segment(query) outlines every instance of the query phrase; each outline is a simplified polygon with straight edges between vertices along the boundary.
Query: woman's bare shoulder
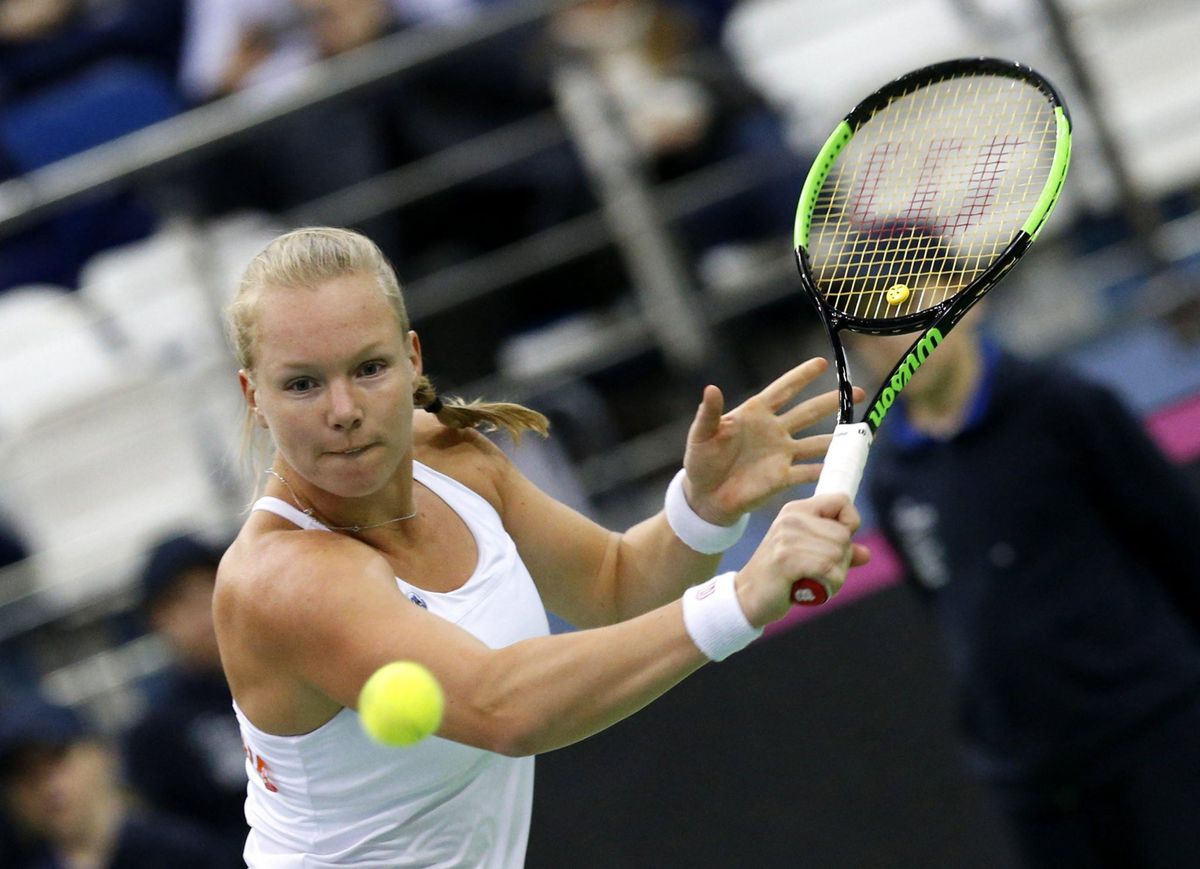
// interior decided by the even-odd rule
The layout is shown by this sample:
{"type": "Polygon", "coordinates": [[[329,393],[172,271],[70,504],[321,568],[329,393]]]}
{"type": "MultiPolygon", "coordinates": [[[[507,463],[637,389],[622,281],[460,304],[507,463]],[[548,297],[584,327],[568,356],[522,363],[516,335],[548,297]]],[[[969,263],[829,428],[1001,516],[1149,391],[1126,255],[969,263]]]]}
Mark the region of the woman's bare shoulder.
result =
{"type": "Polygon", "coordinates": [[[387,565],[380,554],[352,538],[319,530],[303,530],[275,523],[274,517],[257,518],[252,516],[223,558],[218,573],[214,604],[218,621],[223,616],[258,627],[267,627],[280,620],[287,622],[310,610],[316,614],[345,584],[337,582],[339,577],[368,575],[387,565]]]}
{"type": "Polygon", "coordinates": [[[256,725],[272,733],[307,732],[331,718],[339,706],[352,705],[367,675],[378,665],[371,656],[388,643],[407,636],[407,619],[420,610],[397,592],[396,581],[385,557],[365,544],[341,534],[282,527],[267,517],[252,517],[221,563],[214,600],[214,618],[225,674],[241,708],[256,725]]]}
{"type": "Polygon", "coordinates": [[[414,424],[414,459],[462,483],[494,503],[499,502],[499,491],[502,481],[511,468],[511,462],[507,455],[485,435],[474,429],[454,429],[440,423],[430,414],[418,411],[414,424]]]}

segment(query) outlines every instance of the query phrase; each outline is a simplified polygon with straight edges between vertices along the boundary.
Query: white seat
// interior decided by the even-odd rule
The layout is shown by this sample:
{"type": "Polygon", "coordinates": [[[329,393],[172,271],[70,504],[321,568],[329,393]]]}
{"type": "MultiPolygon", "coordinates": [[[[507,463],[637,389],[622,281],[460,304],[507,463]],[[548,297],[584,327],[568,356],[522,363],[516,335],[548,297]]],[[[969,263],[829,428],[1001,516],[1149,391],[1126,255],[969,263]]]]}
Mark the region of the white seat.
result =
{"type": "Polygon", "coordinates": [[[99,253],[86,263],[80,274],[80,295],[104,316],[130,355],[145,364],[182,366],[210,362],[224,353],[218,301],[204,281],[204,236],[183,222],[169,224],[147,239],[99,253]]]}
{"type": "Polygon", "coordinates": [[[250,262],[269,242],[288,229],[274,217],[256,212],[241,212],[227,215],[209,222],[206,228],[206,248],[210,255],[209,264],[213,284],[223,305],[232,299],[243,273],[250,262]]]}
{"type": "Polygon", "coordinates": [[[230,477],[223,464],[232,454],[237,435],[236,388],[231,378],[155,375],[105,391],[40,419],[5,444],[0,467],[0,490],[33,551],[41,597],[52,609],[64,611],[129,586],[147,547],[165,531],[180,527],[231,532],[248,493],[223,491],[222,485],[230,477]],[[219,385],[233,397],[218,413],[210,396],[219,385]]]}
{"type": "MultiPolygon", "coordinates": [[[[1196,37],[1200,30],[1200,6],[1192,0],[1160,0],[1154,4],[1131,0],[1094,1],[1076,4],[1074,24],[1087,65],[1091,72],[1108,121],[1135,184],[1149,195],[1158,196],[1193,187],[1200,178],[1200,65],[1194,60],[1196,37]]],[[[1084,139],[1088,132],[1082,129],[1079,138],[1084,139]]]]}
{"type": "Polygon", "coordinates": [[[74,294],[60,287],[37,285],[10,289],[0,295],[0,434],[7,436],[33,418],[106,388],[117,381],[119,370],[116,354],[105,343],[95,321],[74,294]]]}
{"type": "Polygon", "coordinates": [[[224,337],[223,308],[231,299],[247,263],[283,228],[272,218],[255,212],[236,213],[200,225],[183,219],[170,222],[150,238],[96,255],[82,268],[79,293],[103,315],[131,355],[145,363],[178,367],[203,366],[230,356],[224,337]]]}
{"type": "Polygon", "coordinates": [[[739,5],[731,14],[723,36],[726,49],[749,78],[794,125],[796,134],[806,147],[819,146],[840,119],[854,104],[890,79],[924,64],[979,53],[986,43],[970,30],[952,5],[944,0],[847,0],[834,4],[810,3],[803,0],[754,0],[739,5]]]}
{"type": "MultiPolygon", "coordinates": [[[[1075,163],[1089,171],[1073,173],[1063,204],[1071,209],[1075,200],[1105,209],[1117,204],[1117,188],[1105,164],[1094,122],[1054,39],[1034,4],[1004,0],[972,5],[980,14],[963,15],[966,5],[937,0],[849,0],[825,4],[794,0],[746,0],[732,12],[725,33],[725,45],[749,77],[793,123],[796,138],[806,149],[821,145],[822,137],[856,101],[895,75],[929,62],[981,53],[1014,58],[1030,64],[1064,89],[1075,127],[1075,163]]],[[[1133,181],[1151,196],[1192,188],[1200,177],[1200,69],[1193,59],[1200,8],[1193,0],[1071,0],[1065,5],[1073,33],[1133,181]]],[[[1066,223],[1060,218],[1050,222],[1051,233],[1066,223]]]]}

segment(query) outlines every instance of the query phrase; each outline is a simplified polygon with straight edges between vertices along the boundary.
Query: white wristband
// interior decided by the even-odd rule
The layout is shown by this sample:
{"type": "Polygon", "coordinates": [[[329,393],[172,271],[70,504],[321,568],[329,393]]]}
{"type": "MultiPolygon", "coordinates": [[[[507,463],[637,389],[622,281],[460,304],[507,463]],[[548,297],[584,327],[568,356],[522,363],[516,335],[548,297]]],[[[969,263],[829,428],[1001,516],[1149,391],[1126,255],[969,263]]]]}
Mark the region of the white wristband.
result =
{"type": "Polygon", "coordinates": [[[697,647],[712,661],[721,661],[744,648],[761,635],[764,629],[753,627],[746,618],[738,600],[734,582],[736,572],[728,572],[714,577],[706,582],[688,589],[682,597],[683,615],[686,630],[697,647]]]}
{"type": "Polygon", "coordinates": [[[678,538],[690,548],[703,554],[717,554],[725,551],[740,540],[748,524],[749,516],[745,513],[731,526],[716,525],[703,519],[688,504],[683,489],[685,472],[682,468],[675,476],[668,487],[665,499],[665,515],[668,523],[678,538]]]}

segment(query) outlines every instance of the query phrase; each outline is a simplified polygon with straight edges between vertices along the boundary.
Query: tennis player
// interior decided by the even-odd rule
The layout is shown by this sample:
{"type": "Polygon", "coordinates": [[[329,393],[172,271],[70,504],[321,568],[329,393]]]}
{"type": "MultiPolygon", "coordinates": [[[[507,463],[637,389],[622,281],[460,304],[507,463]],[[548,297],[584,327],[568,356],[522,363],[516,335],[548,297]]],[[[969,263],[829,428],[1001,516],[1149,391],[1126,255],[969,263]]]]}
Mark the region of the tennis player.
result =
{"type": "Polygon", "coordinates": [[[721,552],[739,538],[747,512],[786,488],[814,479],[829,438],[794,435],[836,408],[834,394],[793,401],[826,368],[822,359],[803,363],[727,414],[718,388],[707,386],[690,431],[682,468],[666,494],[664,510],[623,533],[610,532],[540,492],[477,428],[545,433],[546,418],[517,404],[442,401],[423,372],[420,342],[410,327],[394,272],[372,241],[346,230],[309,227],[278,237],[250,263],[228,313],[250,430],[269,435],[274,455],[263,477],[265,489],[220,566],[214,606],[221,653],[244,738],[250,779],[246,809],[251,829],[244,855],[250,867],[519,866],[523,863],[532,805],[533,755],[579,741],[640,709],[707,662],[732,655],[788,611],[790,585],[802,575],[842,582],[840,565],[849,548],[861,564],[867,551],[849,540],[859,517],[846,498],[830,496],[786,504],[743,570],[711,579],[721,552]],[[367,739],[354,709],[359,690],[376,668],[399,659],[417,660],[431,669],[446,690],[446,714],[437,735],[411,748],[384,748],[367,739]],[[546,608],[582,630],[549,636],[546,608]]]}

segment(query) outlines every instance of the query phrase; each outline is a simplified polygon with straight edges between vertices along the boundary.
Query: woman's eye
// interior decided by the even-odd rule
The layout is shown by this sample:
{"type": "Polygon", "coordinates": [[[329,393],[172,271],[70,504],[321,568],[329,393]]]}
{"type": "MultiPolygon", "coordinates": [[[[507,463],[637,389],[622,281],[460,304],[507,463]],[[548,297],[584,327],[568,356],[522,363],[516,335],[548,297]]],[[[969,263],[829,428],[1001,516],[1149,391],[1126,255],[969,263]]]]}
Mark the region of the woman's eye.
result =
{"type": "Polygon", "coordinates": [[[373,376],[382,372],[386,365],[380,361],[370,361],[361,366],[360,373],[365,376],[373,376]]]}
{"type": "Polygon", "coordinates": [[[304,392],[313,388],[315,384],[310,378],[297,378],[287,383],[285,387],[286,391],[299,392],[304,392]]]}

